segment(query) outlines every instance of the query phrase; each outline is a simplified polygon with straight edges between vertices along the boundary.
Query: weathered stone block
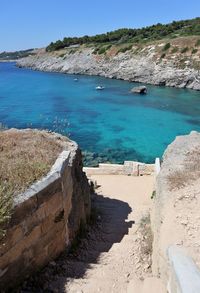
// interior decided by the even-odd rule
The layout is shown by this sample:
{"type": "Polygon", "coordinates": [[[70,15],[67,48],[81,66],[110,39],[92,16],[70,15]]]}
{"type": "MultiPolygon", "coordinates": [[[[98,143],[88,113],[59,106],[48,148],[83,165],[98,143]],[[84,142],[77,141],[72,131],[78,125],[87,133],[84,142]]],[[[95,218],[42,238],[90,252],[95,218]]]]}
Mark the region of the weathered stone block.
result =
{"type": "Polygon", "coordinates": [[[50,230],[54,229],[57,225],[58,223],[63,221],[64,223],[64,216],[63,209],[59,209],[56,214],[51,214],[47,217],[44,220],[41,224],[41,231],[44,236],[49,230],[50,230]],[[58,220],[58,217],[58,216],[63,213],[63,214],[62,218],[58,220]]]}
{"type": "Polygon", "coordinates": [[[25,237],[20,241],[4,254],[1,256],[0,261],[0,269],[3,269],[11,264],[19,258],[25,250],[30,248],[32,246],[40,239],[41,231],[40,227],[38,226],[33,229],[33,231],[26,237],[25,237]]]}
{"type": "Polygon", "coordinates": [[[14,261],[10,262],[8,266],[6,267],[5,272],[1,277],[0,275],[0,290],[1,292],[5,292],[5,288],[8,289],[18,286],[23,279],[27,277],[34,271],[34,267],[32,265],[31,260],[32,254],[31,256],[31,251],[26,251],[26,252],[22,254],[14,261]],[[7,281],[10,280],[10,282],[7,281]]]}
{"type": "Polygon", "coordinates": [[[42,231],[44,231],[46,230],[46,234],[43,233],[45,232],[42,232],[41,236],[38,242],[33,245],[32,246],[34,253],[34,257],[35,257],[43,251],[44,247],[45,247],[53,240],[51,239],[55,240],[55,236],[57,232],[61,233],[64,231],[65,234],[66,232],[65,225],[64,221],[60,221],[62,222],[54,223],[54,224],[50,229],[46,228],[45,230],[45,227],[41,228],[42,231]]]}
{"type": "Polygon", "coordinates": [[[154,173],[154,168],[155,170],[154,164],[145,164],[133,161],[125,161],[124,164],[99,164],[99,167],[84,167],[83,169],[89,177],[93,175],[130,175],[134,176],[145,175],[150,175],[154,173]]]}
{"type": "Polygon", "coordinates": [[[22,229],[20,225],[16,226],[13,227],[8,230],[7,229],[6,235],[2,240],[0,244],[0,257],[5,253],[18,242],[23,239],[24,234],[22,229]]]}
{"type": "Polygon", "coordinates": [[[39,206],[44,202],[49,201],[47,200],[53,196],[57,193],[62,192],[61,178],[56,176],[54,177],[56,178],[51,177],[52,179],[46,187],[45,185],[45,188],[38,191],[37,194],[38,206],[39,206]]]}
{"type": "Polygon", "coordinates": [[[30,198],[26,199],[26,196],[24,200],[15,206],[13,212],[10,222],[9,227],[11,227],[15,225],[17,225],[21,222],[27,217],[34,213],[37,209],[38,205],[37,198],[36,196],[31,196],[30,198]]]}
{"type": "Polygon", "coordinates": [[[48,244],[47,250],[49,258],[54,258],[58,256],[59,256],[59,255],[66,247],[65,237],[65,233],[60,233],[60,232],[56,234],[55,237],[52,242],[48,244]]]}
{"type": "Polygon", "coordinates": [[[45,203],[44,208],[46,217],[48,217],[48,215],[53,214],[54,214],[59,210],[63,208],[63,196],[61,192],[55,194],[45,203]]]}
{"type": "Polygon", "coordinates": [[[140,162],[139,167],[139,173],[140,177],[142,175],[150,175],[154,173],[155,171],[155,164],[141,164],[140,162]]]}

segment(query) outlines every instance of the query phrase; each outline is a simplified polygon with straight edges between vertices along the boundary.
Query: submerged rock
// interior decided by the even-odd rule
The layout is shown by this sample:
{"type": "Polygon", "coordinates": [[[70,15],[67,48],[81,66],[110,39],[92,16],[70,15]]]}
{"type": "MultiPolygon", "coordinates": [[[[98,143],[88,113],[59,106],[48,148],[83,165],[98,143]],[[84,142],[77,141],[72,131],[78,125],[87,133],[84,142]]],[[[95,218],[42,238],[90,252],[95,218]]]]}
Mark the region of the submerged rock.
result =
{"type": "Polygon", "coordinates": [[[103,150],[101,151],[103,152],[96,152],[84,151],[83,154],[83,163],[84,167],[98,167],[100,162],[101,163],[102,163],[123,164],[125,160],[144,161],[152,162],[151,161],[148,157],[148,159],[144,158],[144,156],[137,152],[133,149],[127,150],[122,148],[112,149],[108,148],[103,150]]]}

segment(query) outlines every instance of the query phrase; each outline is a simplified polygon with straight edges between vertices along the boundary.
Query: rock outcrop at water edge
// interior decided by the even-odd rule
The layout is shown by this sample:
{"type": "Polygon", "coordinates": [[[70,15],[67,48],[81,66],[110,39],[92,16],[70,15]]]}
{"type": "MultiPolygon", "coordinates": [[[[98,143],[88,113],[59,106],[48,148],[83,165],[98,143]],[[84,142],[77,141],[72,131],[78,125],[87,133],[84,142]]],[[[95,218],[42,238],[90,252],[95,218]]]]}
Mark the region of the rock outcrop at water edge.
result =
{"type": "Polygon", "coordinates": [[[155,85],[162,85],[180,88],[186,88],[200,90],[200,74],[198,68],[195,68],[193,61],[197,62],[196,59],[192,61],[188,54],[184,65],[182,60],[175,55],[161,59],[156,50],[155,46],[151,45],[143,49],[138,53],[134,53],[133,50],[123,53],[113,53],[112,50],[107,54],[97,55],[94,54],[94,48],[79,48],[72,52],[68,49],[55,52],[49,53],[42,50],[36,55],[25,58],[16,62],[19,67],[27,67],[36,70],[67,73],[74,74],[83,74],[104,76],[104,77],[120,79],[137,82],[147,83],[155,85]]]}

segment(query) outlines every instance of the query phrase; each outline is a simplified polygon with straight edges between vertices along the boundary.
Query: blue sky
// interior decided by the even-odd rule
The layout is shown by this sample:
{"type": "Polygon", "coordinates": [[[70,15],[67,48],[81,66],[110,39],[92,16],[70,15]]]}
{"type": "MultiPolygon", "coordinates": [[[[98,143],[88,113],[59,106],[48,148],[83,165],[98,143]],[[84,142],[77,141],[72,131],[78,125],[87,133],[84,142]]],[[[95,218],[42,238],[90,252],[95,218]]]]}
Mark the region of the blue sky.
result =
{"type": "Polygon", "coordinates": [[[160,22],[167,23],[176,20],[191,18],[200,16],[200,0],[107,0],[39,0],[0,0],[0,7],[1,11],[0,22],[0,51],[9,50],[14,50],[46,46],[52,41],[63,38],[65,36],[71,36],[90,35],[124,27],[128,27],[132,28],[146,26],[160,22]]]}

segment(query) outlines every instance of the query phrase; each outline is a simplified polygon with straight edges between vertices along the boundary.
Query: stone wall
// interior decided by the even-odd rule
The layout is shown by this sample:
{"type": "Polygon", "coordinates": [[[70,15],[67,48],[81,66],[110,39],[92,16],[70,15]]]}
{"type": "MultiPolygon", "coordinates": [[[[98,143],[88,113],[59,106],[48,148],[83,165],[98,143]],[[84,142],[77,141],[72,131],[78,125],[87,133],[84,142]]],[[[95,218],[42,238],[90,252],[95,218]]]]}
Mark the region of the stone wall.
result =
{"type": "Polygon", "coordinates": [[[128,175],[137,176],[150,175],[154,173],[155,169],[155,164],[149,164],[141,163],[133,161],[125,161],[124,164],[99,164],[99,167],[84,167],[84,171],[86,172],[87,176],[96,175],[128,175]]]}
{"type": "Polygon", "coordinates": [[[25,278],[42,267],[57,256],[69,246],[77,231],[81,220],[85,222],[90,213],[90,195],[88,182],[85,174],[82,170],[82,163],[81,152],[74,143],[74,147],[69,151],[66,150],[61,153],[48,175],[40,181],[33,185],[23,194],[17,196],[14,200],[14,207],[13,212],[6,236],[0,244],[0,291],[14,287],[25,278]]]}

